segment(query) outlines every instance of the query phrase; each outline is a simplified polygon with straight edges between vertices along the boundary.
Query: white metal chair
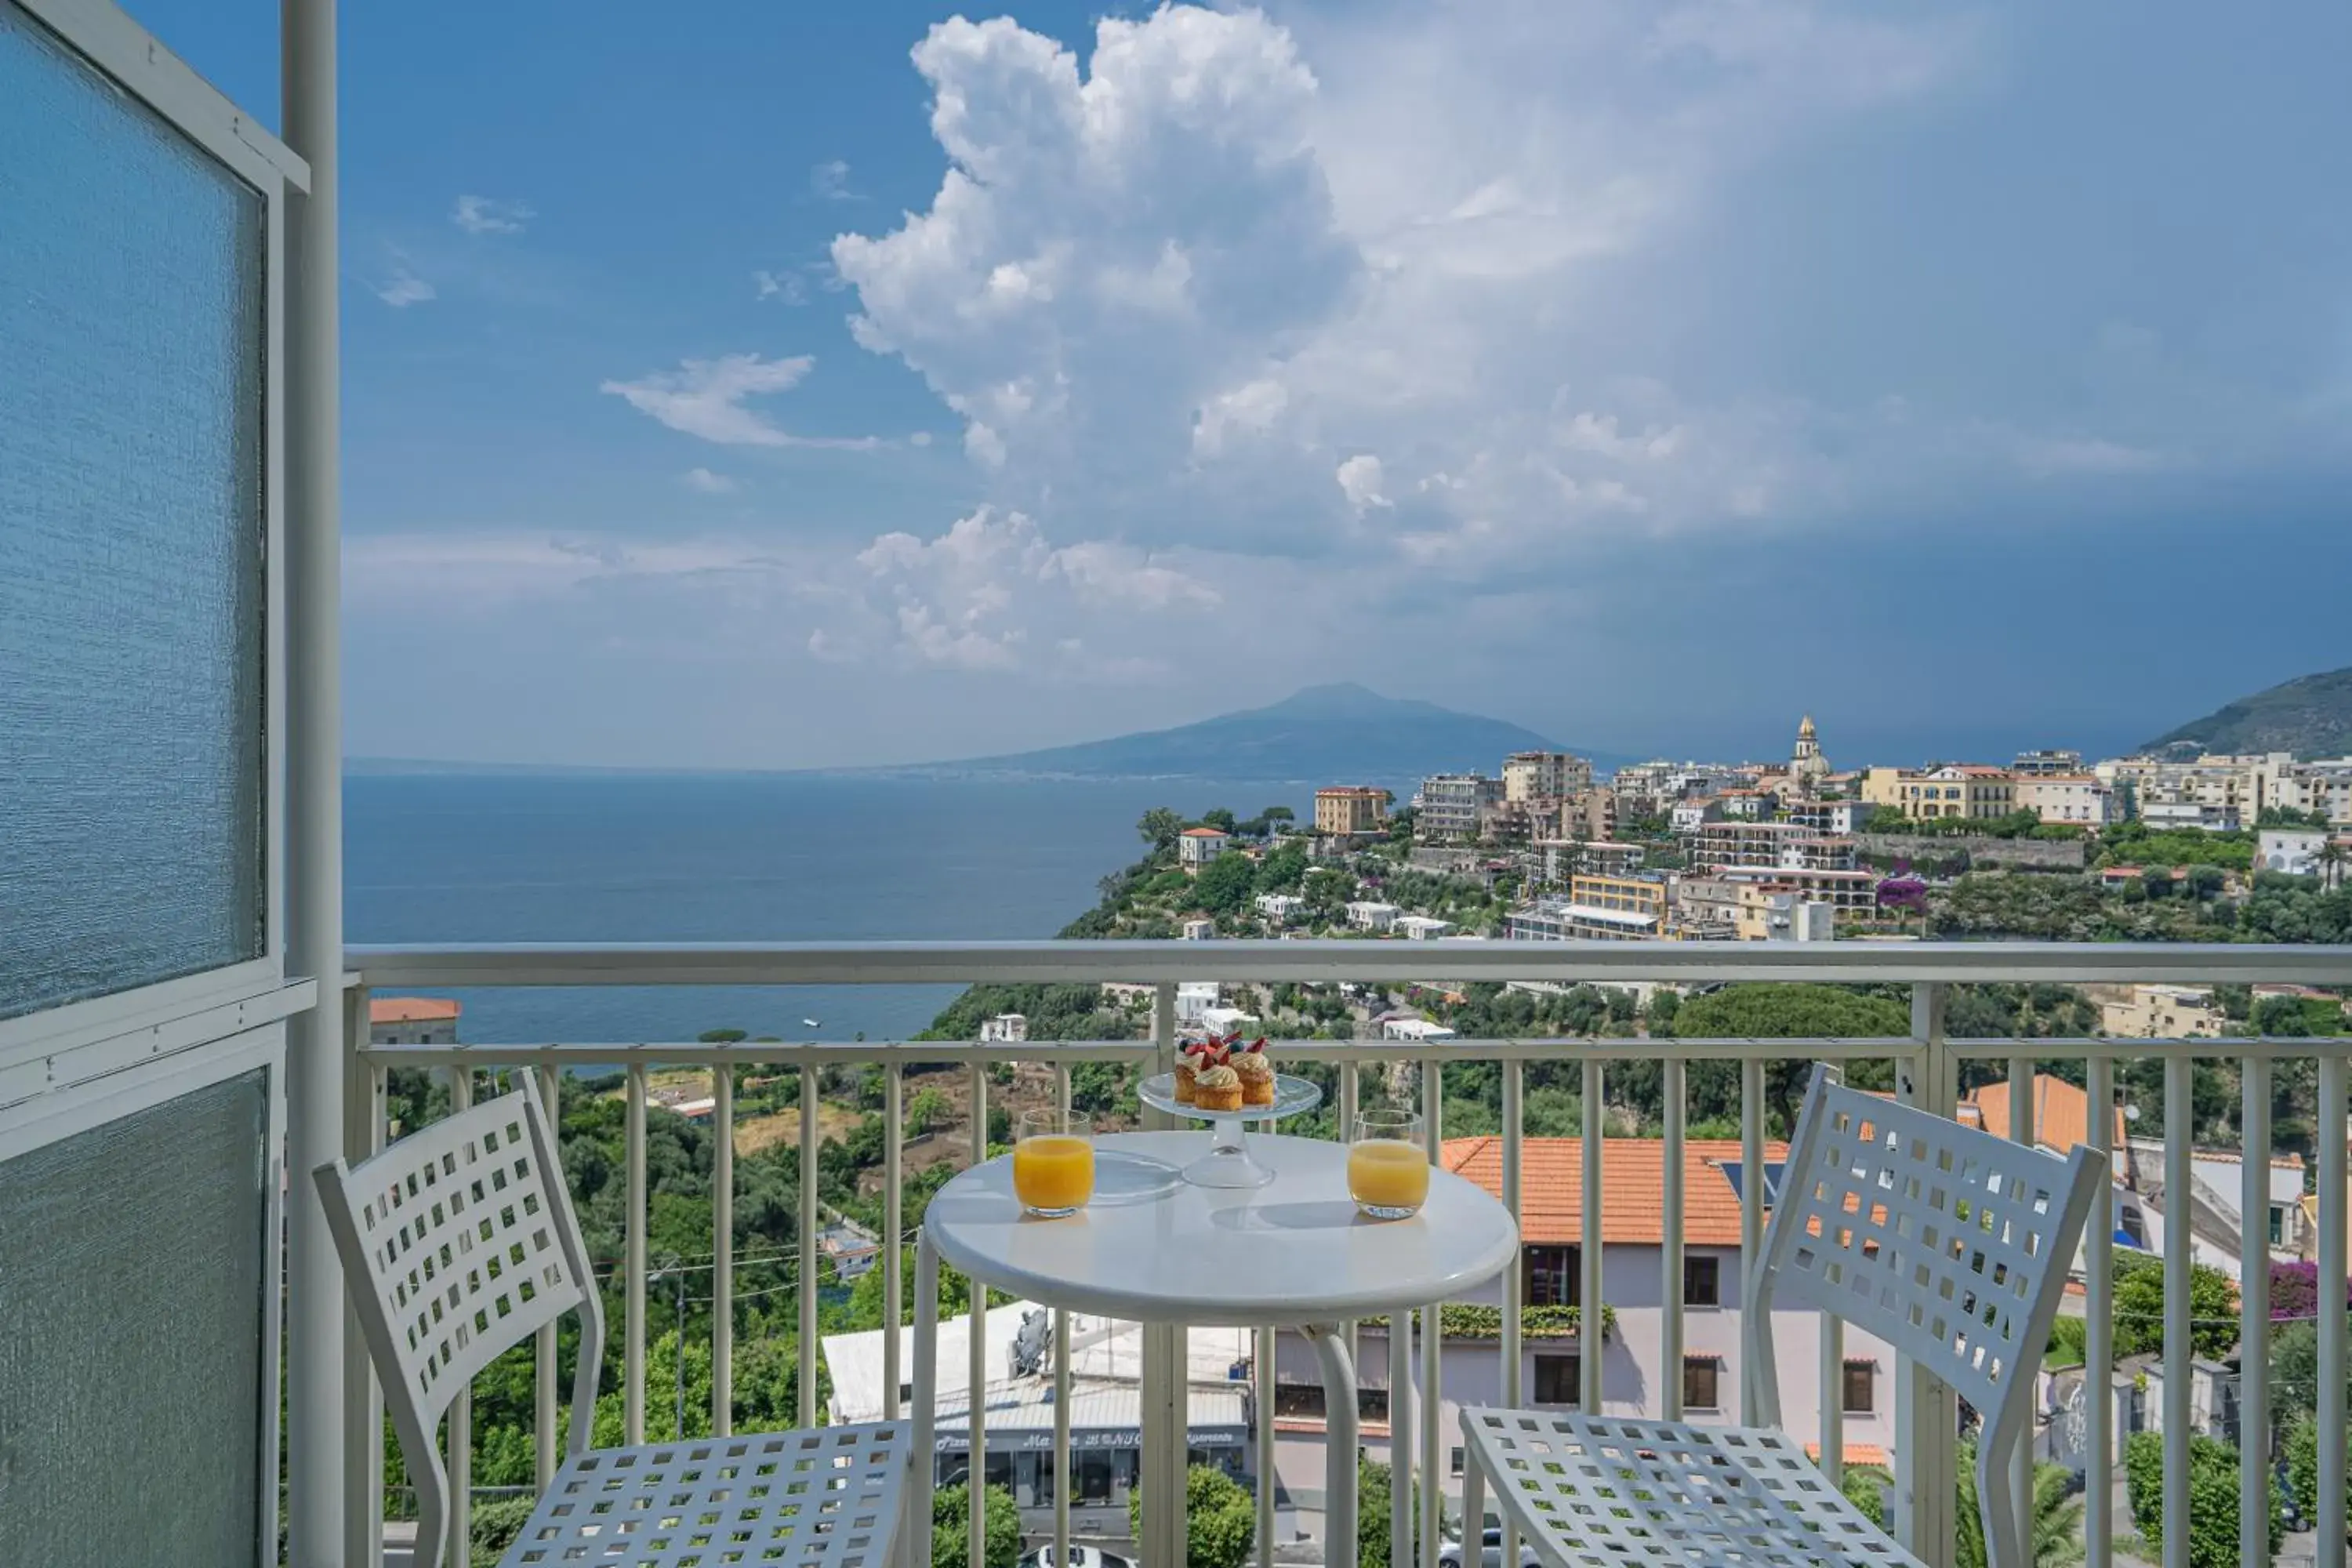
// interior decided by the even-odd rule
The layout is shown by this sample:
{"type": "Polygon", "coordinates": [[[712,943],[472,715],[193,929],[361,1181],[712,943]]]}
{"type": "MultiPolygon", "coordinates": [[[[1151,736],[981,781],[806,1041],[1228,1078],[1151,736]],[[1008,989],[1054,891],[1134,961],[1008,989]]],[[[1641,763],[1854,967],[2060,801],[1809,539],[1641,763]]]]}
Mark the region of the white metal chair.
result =
{"type": "Polygon", "coordinates": [[[911,1445],[907,1422],[688,1440],[591,1451],[604,1316],[547,1121],[525,1074],[519,1089],[430,1125],[352,1169],[340,1158],[313,1173],[418,1503],[416,1568],[437,1568],[446,1532],[448,1480],[436,1434],[452,1400],[493,1359],[576,1306],[582,1325],[566,1458],[500,1566],[546,1564],[700,1568],[727,1564],[787,1564],[791,1568],[888,1568],[898,1542],[911,1445]]]}
{"type": "Polygon", "coordinates": [[[1500,1510],[1553,1568],[1735,1564],[1738,1568],[1890,1568],[1916,1562],[1850,1503],[1780,1427],[1780,1409],[1769,1318],[1777,1300],[1814,1306],[1884,1341],[1954,1387],[1984,1418],[1977,1487],[1990,1563],[2015,1568],[2019,1527],[2005,1468],[2011,1443],[2031,1416],[2033,1378],[2085,1222],[2108,1176],[2088,1149],[2063,1158],[1843,1086],[1826,1066],[1816,1068],[1756,1268],[1746,1283],[1742,1331],[1763,1417],[1759,1427],[1696,1425],[1544,1411],[1465,1409],[1465,1521],[1484,1517],[1483,1490],[1491,1484],[1500,1510]]]}

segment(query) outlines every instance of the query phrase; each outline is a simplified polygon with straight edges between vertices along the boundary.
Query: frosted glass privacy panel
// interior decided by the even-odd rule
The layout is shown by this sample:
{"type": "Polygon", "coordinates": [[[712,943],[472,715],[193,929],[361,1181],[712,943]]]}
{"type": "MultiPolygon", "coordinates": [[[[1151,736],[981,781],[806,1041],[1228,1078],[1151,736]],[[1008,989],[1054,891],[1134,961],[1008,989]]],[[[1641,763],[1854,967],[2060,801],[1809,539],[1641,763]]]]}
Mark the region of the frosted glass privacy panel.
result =
{"type": "Polygon", "coordinates": [[[0,1561],[12,1564],[231,1564],[260,1562],[263,1366],[268,1239],[267,1078],[257,1070],[0,1163],[0,1561]]]}
{"type": "Polygon", "coordinates": [[[0,1018],[254,958],[264,951],[266,914],[263,797],[265,208],[259,195],[103,78],[10,1],[0,0],[0,1018]]]}

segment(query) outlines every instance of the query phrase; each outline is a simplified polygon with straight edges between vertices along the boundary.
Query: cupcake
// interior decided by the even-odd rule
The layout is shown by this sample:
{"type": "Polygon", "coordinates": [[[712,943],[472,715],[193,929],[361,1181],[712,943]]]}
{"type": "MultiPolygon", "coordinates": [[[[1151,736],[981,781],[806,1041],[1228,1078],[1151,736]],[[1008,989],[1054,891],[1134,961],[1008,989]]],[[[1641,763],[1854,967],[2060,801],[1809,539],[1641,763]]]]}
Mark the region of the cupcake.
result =
{"type": "Polygon", "coordinates": [[[1181,1046],[1173,1072],[1173,1092],[1176,1102],[1184,1105],[1195,1104],[1196,1074],[1202,1065],[1197,1041],[1181,1046]]]}
{"type": "Polygon", "coordinates": [[[1233,1054],[1229,1063],[1241,1080],[1244,1104],[1250,1106],[1272,1106],[1276,1100],[1276,1070],[1265,1050],[1266,1041],[1261,1038],[1249,1046],[1233,1054]]]}
{"type": "Polygon", "coordinates": [[[1243,1104],[1243,1080],[1234,1068],[1229,1065],[1206,1067],[1197,1073],[1195,1079],[1195,1103],[1201,1110],[1215,1111],[1237,1111],[1243,1104]]]}

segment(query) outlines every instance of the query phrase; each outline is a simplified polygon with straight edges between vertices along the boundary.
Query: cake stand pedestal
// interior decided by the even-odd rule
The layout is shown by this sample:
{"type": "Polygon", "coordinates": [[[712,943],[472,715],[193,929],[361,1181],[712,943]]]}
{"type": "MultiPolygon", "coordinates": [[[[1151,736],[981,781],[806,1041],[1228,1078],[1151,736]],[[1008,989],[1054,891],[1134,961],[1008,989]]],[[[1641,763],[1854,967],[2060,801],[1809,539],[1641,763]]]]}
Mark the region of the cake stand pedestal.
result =
{"type": "Polygon", "coordinates": [[[1267,1123],[1310,1110],[1321,1103],[1321,1089],[1309,1079],[1283,1074],[1276,1076],[1274,1102],[1269,1105],[1245,1105],[1234,1111],[1210,1110],[1176,1100],[1173,1073],[1150,1076],[1138,1088],[1141,1102],[1177,1117],[1210,1123],[1208,1152],[1181,1169],[1182,1180],[1205,1188],[1251,1189],[1271,1183],[1275,1173],[1253,1160],[1248,1153],[1244,1131],[1250,1123],[1267,1123]]]}

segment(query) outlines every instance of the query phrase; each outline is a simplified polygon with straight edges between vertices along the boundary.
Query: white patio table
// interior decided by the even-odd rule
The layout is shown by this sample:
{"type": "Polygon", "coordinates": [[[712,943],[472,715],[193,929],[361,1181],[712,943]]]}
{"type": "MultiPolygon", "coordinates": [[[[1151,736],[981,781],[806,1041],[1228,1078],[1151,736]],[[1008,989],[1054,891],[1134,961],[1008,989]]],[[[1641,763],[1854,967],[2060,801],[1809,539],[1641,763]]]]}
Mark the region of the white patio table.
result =
{"type": "MultiPolygon", "coordinates": [[[[1433,1170],[1427,1203],[1413,1218],[1382,1223],[1359,1215],[1348,1194],[1346,1144],[1277,1135],[1250,1139],[1250,1154],[1276,1174],[1257,1189],[1215,1189],[1174,1180],[1147,1195],[1106,1197],[1069,1218],[1027,1217],[1013,1190],[1010,1157],[992,1160],[956,1175],[929,1202],[918,1254],[914,1378],[916,1494],[909,1503],[915,1538],[927,1543],[936,1439],[938,1269],[941,1260],[968,1278],[1051,1307],[1152,1325],[1297,1328],[1317,1344],[1325,1389],[1328,1450],[1326,1540],[1353,1542],[1357,1532],[1358,1379],[1339,1326],[1347,1321],[1408,1311],[1453,1299],[1497,1277],[1515,1258],[1519,1233],[1508,1211],[1484,1189],[1451,1173],[1433,1170]]],[[[1200,1152],[1197,1131],[1108,1134],[1097,1141],[1097,1155],[1130,1156],[1181,1168],[1200,1152]]],[[[1144,1388],[1147,1433],[1155,1399],[1174,1394],[1144,1388]]],[[[1147,1532],[1158,1500],[1146,1492],[1147,1532]]],[[[1161,1475],[1181,1478],[1181,1459],[1161,1475]]],[[[1169,1568],[1147,1551],[1148,1568],[1169,1568]]],[[[976,1452],[973,1475],[985,1474],[976,1452]]]]}

